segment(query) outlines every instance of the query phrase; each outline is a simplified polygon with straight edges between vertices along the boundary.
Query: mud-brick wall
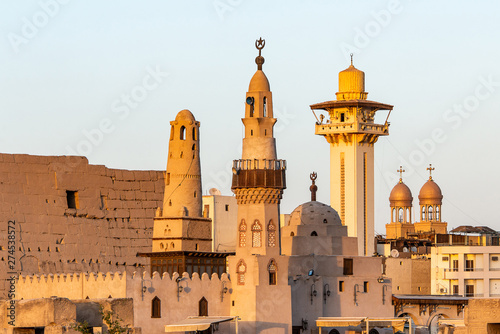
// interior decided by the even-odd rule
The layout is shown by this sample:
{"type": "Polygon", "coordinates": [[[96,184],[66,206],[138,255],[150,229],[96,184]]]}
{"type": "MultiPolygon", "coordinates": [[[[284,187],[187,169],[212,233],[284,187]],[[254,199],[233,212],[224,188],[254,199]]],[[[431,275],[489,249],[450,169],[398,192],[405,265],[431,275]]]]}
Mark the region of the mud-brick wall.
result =
{"type": "Polygon", "coordinates": [[[57,156],[38,156],[0,153],[0,299],[6,294],[8,272],[13,271],[8,268],[8,220],[15,220],[15,252],[16,266],[14,271],[25,274],[75,272],[142,271],[148,259],[135,256],[139,252],[150,252],[152,247],[153,218],[157,207],[162,207],[164,187],[164,171],[134,171],[110,169],[100,165],[90,165],[85,157],[57,156]],[[68,207],[68,191],[75,192],[77,208],[73,209],[68,207]]]}

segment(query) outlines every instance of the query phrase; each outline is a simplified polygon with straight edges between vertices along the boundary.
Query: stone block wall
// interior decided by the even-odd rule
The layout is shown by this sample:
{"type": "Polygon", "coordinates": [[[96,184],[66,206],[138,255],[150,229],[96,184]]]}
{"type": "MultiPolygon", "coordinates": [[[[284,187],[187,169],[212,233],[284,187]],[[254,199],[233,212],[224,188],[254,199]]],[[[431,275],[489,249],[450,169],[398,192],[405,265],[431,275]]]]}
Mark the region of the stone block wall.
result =
{"type": "Polygon", "coordinates": [[[149,259],[136,257],[137,252],[150,252],[152,247],[151,240],[153,228],[153,219],[156,208],[163,206],[164,179],[164,171],[135,171],[111,169],[101,165],[90,165],[85,157],[67,156],[37,156],[18,154],[0,154],[0,298],[6,298],[8,272],[12,271],[26,275],[71,272],[126,272],[143,271],[149,259]],[[9,264],[8,221],[15,221],[15,269],[10,271],[9,264]],[[68,192],[73,192],[75,204],[77,208],[72,208],[68,200],[68,192]]]}

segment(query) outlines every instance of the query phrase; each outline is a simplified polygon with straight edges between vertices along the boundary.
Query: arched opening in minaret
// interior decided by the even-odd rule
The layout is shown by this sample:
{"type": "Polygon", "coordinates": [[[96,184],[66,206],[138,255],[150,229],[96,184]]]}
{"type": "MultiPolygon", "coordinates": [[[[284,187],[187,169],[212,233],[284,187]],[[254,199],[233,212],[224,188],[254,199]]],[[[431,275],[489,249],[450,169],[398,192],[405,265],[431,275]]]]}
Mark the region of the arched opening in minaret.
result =
{"type": "Polygon", "coordinates": [[[411,222],[411,213],[409,208],[407,208],[406,211],[406,222],[411,222]]]}
{"type": "Polygon", "coordinates": [[[174,139],[174,127],[172,124],[171,128],[170,137],[170,141],[174,139]]]}
{"type": "Polygon", "coordinates": [[[195,140],[196,140],[197,136],[196,129],[196,127],[193,127],[192,132],[192,139],[195,140]]]}
{"type": "Polygon", "coordinates": [[[180,158],[183,158],[183,152],[181,150],[180,154],[180,158]]]}
{"type": "Polygon", "coordinates": [[[264,97],[263,102],[263,117],[267,117],[267,99],[268,98],[264,97]]]}
{"type": "Polygon", "coordinates": [[[398,218],[400,223],[402,223],[404,220],[404,210],[401,208],[399,208],[399,214],[398,212],[399,217],[398,218]]]}
{"type": "Polygon", "coordinates": [[[422,205],[421,212],[421,221],[425,221],[426,208],[425,204],[423,207],[422,205]]]}
{"type": "Polygon", "coordinates": [[[396,222],[396,210],[394,207],[392,210],[392,222],[396,222]]]}
{"type": "Polygon", "coordinates": [[[436,220],[439,221],[440,221],[440,206],[438,206],[440,205],[436,206],[436,220]]]}
{"type": "Polygon", "coordinates": [[[197,192],[195,190],[193,196],[194,194],[194,198],[198,197],[197,196],[197,192]]]}
{"type": "Polygon", "coordinates": [[[276,227],[273,221],[274,220],[270,220],[268,226],[268,247],[275,247],[276,245],[276,227]]]}
{"type": "Polygon", "coordinates": [[[428,220],[433,220],[433,208],[432,206],[428,206],[428,220]]]}
{"type": "Polygon", "coordinates": [[[245,220],[242,220],[239,226],[239,246],[241,247],[245,247],[246,245],[246,234],[247,226],[245,222],[245,220]]]}
{"type": "Polygon", "coordinates": [[[196,144],[193,144],[192,147],[193,152],[196,148],[196,144]]]}
{"type": "Polygon", "coordinates": [[[249,113],[249,117],[254,117],[254,107],[253,103],[248,107],[250,108],[249,113]]]}
{"type": "Polygon", "coordinates": [[[269,285],[277,285],[277,267],[276,263],[274,259],[271,259],[268,265],[269,279],[269,285]]]}
{"type": "Polygon", "coordinates": [[[317,232],[316,231],[312,231],[314,232],[311,232],[310,236],[318,236],[317,232]]]}
{"type": "Polygon", "coordinates": [[[290,235],[291,237],[295,236],[294,232],[291,232],[290,235]]]}
{"type": "Polygon", "coordinates": [[[253,136],[253,130],[251,130],[251,136],[253,136]]]}
{"type": "Polygon", "coordinates": [[[186,139],[185,136],[186,129],[185,126],[181,126],[180,131],[180,140],[184,140],[186,139]]]}
{"type": "Polygon", "coordinates": [[[262,245],[261,237],[262,227],[260,223],[256,220],[252,226],[252,247],[261,247],[262,245]]]}

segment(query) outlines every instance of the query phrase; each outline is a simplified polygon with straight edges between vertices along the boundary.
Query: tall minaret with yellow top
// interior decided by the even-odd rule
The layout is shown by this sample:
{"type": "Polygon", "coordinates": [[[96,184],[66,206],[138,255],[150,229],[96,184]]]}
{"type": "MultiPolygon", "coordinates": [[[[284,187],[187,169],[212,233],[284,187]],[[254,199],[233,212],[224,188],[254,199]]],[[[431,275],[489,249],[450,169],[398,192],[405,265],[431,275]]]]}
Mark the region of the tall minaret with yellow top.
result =
{"type": "Polygon", "coordinates": [[[329,116],[324,123],[324,118],[322,114],[315,127],[315,134],[324,136],[330,146],[330,196],[331,206],[338,210],[343,224],[348,227],[348,236],[358,237],[358,255],[371,256],[374,252],[374,145],[379,136],[389,135],[387,118],[384,124],[375,124],[374,119],[377,110],[392,110],[394,106],[368,100],[365,90],[365,73],[353,67],[351,54],[351,65],[345,70],[339,73],[339,90],[336,94],[336,100],[310,105],[312,110],[326,110],[329,116]]]}

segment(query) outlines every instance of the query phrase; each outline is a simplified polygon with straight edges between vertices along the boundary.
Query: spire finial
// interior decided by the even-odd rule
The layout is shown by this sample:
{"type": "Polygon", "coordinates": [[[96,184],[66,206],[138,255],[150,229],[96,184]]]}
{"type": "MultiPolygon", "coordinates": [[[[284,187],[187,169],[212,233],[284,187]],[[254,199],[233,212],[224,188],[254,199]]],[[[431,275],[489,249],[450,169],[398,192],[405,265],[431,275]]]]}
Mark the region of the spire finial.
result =
{"type": "Polygon", "coordinates": [[[317,177],[317,173],[313,171],[310,175],[310,178],[312,182],[312,185],[310,186],[311,196],[311,201],[316,201],[316,193],[318,188],[315,184],[315,181],[317,177]]]}
{"type": "Polygon", "coordinates": [[[401,168],[396,171],[400,173],[400,178],[399,183],[402,183],[402,173],[406,171],[402,168],[402,166],[399,167],[401,168]]]}
{"type": "Polygon", "coordinates": [[[353,66],[353,53],[350,54],[351,62],[351,66],[353,66]]]}
{"type": "Polygon", "coordinates": [[[265,62],[264,57],[261,56],[261,50],[264,48],[265,44],[265,40],[260,37],[260,39],[258,40],[256,40],[255,45],[258,50],[259,50],[259,54],[258,57],[256,57],[255,61],[258,66],[258,70],[262,70],[262,64],[265,62]]]}
{"type": "Polygon", "coordinates": [[[436,169],[432,167],[432,164],[429,164],[429,167],[426,169],[429,170],[429,180],[433,180],[432,177],[432,171],[436,169]]]}

